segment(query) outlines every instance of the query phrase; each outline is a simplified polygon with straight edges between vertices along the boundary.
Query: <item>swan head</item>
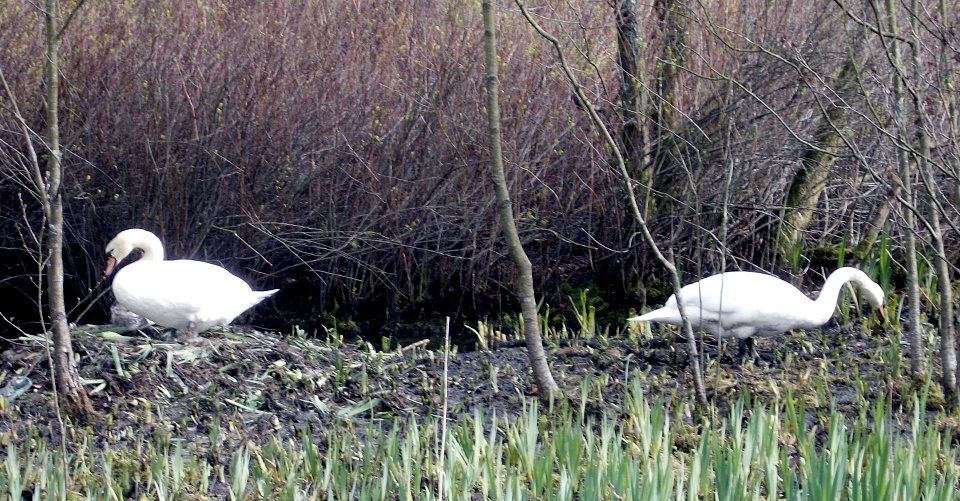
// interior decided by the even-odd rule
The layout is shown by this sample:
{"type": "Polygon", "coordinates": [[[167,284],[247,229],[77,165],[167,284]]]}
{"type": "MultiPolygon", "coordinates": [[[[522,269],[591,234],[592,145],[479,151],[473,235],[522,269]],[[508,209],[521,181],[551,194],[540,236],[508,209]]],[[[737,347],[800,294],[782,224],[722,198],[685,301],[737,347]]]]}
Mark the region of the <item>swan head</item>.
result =
{"type": "Polygon", "coordinates": [[[869,278],[865,273],[855,268],[840,268],[837,272],[845,273],[849,276],[849,280],[855,284],[866,300],[873,308],[877,310],[882,320],[886,322],[886,314],[883,307],[885,296],[882,287],[869,278]]]}
{"type": "Polygon", "coordinates": [[[162,244],[156,235],[146,230],[138,229],[128,229],[121,232],[109,242],[106,248],[107,265],[104,274],[109,276],[117,264],[121,262],[136,249],[141,249],[144,253],[142,259],[149,260],[164,260],[164,253],[162,244]]]}
{"type": "Polygon", "coordinates": [[[878,313],[883,323],[887,323],[887,318],[885,310],[883,307],[884,299],[885,294],[881,286],[871,280],[867,279],[859,284],[861,289],[866,297],[866,299],[878,313]]]}
{"type": "Polygon", "coordinates": [[[867,300],[874,308],[882,311],[882,309],[884,302],[885,294],[882,288],[874,282],[870,281],[866,283],[862,283],[861,287],[865,294],[867,300]]]}
{"type": "Polygon", "coordinates": [[[856,268],[848,267],[838,269],[836,274],[842,277],[846,276],[849,281],[853,282],[862,293],[871,306],[876,309],[881,310],[885,299],[885,294],[881,286],[870,279],[868,275],[856,268]]]}

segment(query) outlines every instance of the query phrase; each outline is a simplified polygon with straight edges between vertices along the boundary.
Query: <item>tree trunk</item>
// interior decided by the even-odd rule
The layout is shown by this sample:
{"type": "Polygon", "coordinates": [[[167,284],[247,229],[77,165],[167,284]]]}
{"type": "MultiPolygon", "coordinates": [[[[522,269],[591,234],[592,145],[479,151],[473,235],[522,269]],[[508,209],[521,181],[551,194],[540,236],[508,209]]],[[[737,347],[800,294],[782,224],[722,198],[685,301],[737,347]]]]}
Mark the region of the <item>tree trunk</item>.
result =
{"type": "MultiPolygon", "coordinates": [[[[925,350],[920,319],[921,300],[917,259],[916,228],[916,217],[913,208],[917,204],[912,182],[911,166],[906,151],[901,147],[898,152],[901,174],[901,184],[903,188],[903,197],[908,206],[903,209],[904,222],[907,230],[906,238],[907,276],[907,292],[908,308],[907,333],[910,343],[910,372],[914,381],[921,384],[925,379],[925,350]]],[[[899,75],[895,74],[894,91],[895,101],[894,105],[895,115],[899,135],[906,139],[906,120],[903,101],[903,85],[899,75]]],[[[901,57],[898,40],[892,39],[891,50],[895,64],[901,65],[901,57]]],[[[888,1],[887,8],[890,16],[888,20],[891,31],[897,29],[893,7],[888,1]]]]}
{"type": "Polygon", "coordinates": [[[47,192],[42,194],[48,225],[48,246],[50,257],[47,274],[49,308],[54,348],[55,377],[60,395],[67,413],[82,420],[95,413],[82,385],[75,361],[67,318],[64,294],[63,243],[64,229],[62,195],[61,191],[62,171],[58,121],[58,59],[57,0],[45,0],[46,82],[46,133],[49,151],[47,163],[47,192]]]}
{"type": "MultiPolygon", "coordinates": [[[[938,80],[936,84],[940,89],[950,89],[954,87],[952,76],[956,72],[954,52],[948,48],[946,36],[941,39],[941,70],[937,73],[938,80]]],[[[953,132],[954,153],[959,151],[956,132],[960,123],[958,121],[957,92],[949,92],[947,97],[943,99],[947,102],[948,118],[954,125],[950,128],[953,132]]],[[[955,381],[960,374],[957,374],[957,365],[960,358],[960,346],[956,341],[955,323],[950,324],[951,341],[957,350],[953,355],[952,360],[943,360],[954,368],[955,381]]],[[[954,203],[960,202],[960,182],[955,183],[954,203]]],[[[928,142],[921,145],[921,152],[929,152],[929,137],[924,133],[924,137],[928,142]]],[[[957,157],[954,154],[952,171],[956,173],[960,171],[960,166],[956,165],[957,157]]],[[[915,39],[914,48],[916,57],[919,58],[919,40],[915,39]]],[[[939,4],[940,12],[948,12],[944,1],[940,0],[939,4]]],[[[943,33],[947,33],[946,20],[941,18],[943,33]]],[[[920,72],[922,67],[918,58],[915,62],[917,72],[920,72]]],[[[957,313],[951,310],[951,321],[957,313]]],[[[917,2],[913,1],[913,9],[917,8],[917,2]]],[[[952,295],[952,282],[947,282],[951,284],[950,291],[952,295]]],[[[917,24],[916,18],[913,25],[917,24]]],[[[950,305],[953,305],[951,297],[950,305]]],[[[927,158],[926,153],[923,158],[927,158]]]]}
{"type": "Polygon", "coordinates": [[[657,15],[664,44],[656,72],[656,89],[658,98],[651,108],[652,125],[655,129],[653,133],[654,150],[651,155],[652,170],[655,184],[658,190],[677,195],[679,172],[675,167],[680,156],[677,136],[681,127],[679,110],[681,93],[680,84],[681,69],[685,66],[689,46],[688,37],[688,19],[685,14],[683,0],[655,0],[654,8],[657,15]]]}
{"type": "MultiPolygon", "coordinates": [[[[914,123],[917,128],[916,136],[919,153],[916,157],[917,165],[924,184],[930,223],[930,230],[936,254],[936,267],[939,284],[939,308],[938,329],[940,336],[940,343],[945,401],[950,405],[955,407],[957,402],[957,349],[954,326],[953,293],[951,266],[947,259],[940,222],[940,207],[937,201],[937,189],[927,160],[930,156],[930,137],[927,131],[929,121],[925,115],[920,88],[915,88],[911,94],[913,98],[914,123]]],[[[917,34],[920,29],[916,15],[921,11],[913,10],[914,14],[911,18],[911,33],[913,37],[911,48],[915,85],[921,85],[923,81],[920,41],[917,34]]],[[[920,8],[918,2],[914,0],[912,9],[920,8]]],[[[922,351],[922,339],[915,342],[922,351]]]]}
{"type": "Polygon", "coordinates": [[[629,173],[640,184],[641,194],[641,207],[644,218],[649,216],[649,206],[653,176],[652,170],[645,157],[644,150],[648,142],[642,112],[645,107],[641,90],[641,39],[638,30],[636,11],[636,0],[619,0],[616,10],[616,18],[618,53],[618,59],[621,81],[621,89],[619,95],[619,108],[621,121],[620,136],[624,160],[629,173]]]}
{"type": "Polygon", "coordinates": [[[496,193],[497,205],[504,236],[512,260],[516,266],[518,275],[517,293],[520,300],[524,327],[524,336],[533,373],[541,398],[548,398],[550,394],[559,393],[559,388],[554,380],[547,363],[539,328],[537,306],[532,275],[532,266],[522,246],[515,223],[512,206],[504,173],[500,137],[500,116],[498,94],[498,67],[496,51],[495,17],[490,0],[483,0],[482,7],[484,27],[484,45],[487,70],[486,81],[490,158],[491,156],[491,175],[496,193]]]}
{"type": "MultiPolygon", "coordinates": [[[[953,299],[951,266],[946,257],[939,215],[939,209],[936,199],[937,189],[928,165],[925,159],[929,150],[929,140],[921,128],[919,134],[921,154],[918,158],[918,166],[925,188],[926,200],[929,213],[929,225],[935,253],[937,277],[940,284],[939,291],[939,307],[938,330],[940,337],[940,347],[943,376],[943,390],[946,402],[951,406],[956,406],[957,392],[957,349],[953,319],[953,299]]],[[[919,346],[922,358],[922,339],[915,341],[919,346]]],[[[911,350],[914,357],[918,355],[911,350]]]]}
{"type": "MultiPolygon", "coordinates": [[[[777,236],[777,252],[781,264],[789,265],[795,248],[802,244],[802,234],[810,225],[818,202],[825,188],[836,159],[836,155],[842,143],[841,132],[847,122],[846,112],[844,108],[832,102],[826,106],[826,113],[816,135],[813,145],[805,154],[788,190],[785,202],[786,211],[777,236]]],[[[837,94],[842,97],[846,95],[851,87],[855,76],[855,66],[853,60],[848,58],[833,80],[837,94]]]]}
{"type": "MultiPolygon", "coordinates": [[[[909,339],[911,356],[910,367],[911,375],[916,382],[923,382],[925,378],[925,351],[920,319],[920,292],[917,253],[915,216],[911,207],[904,207],[902,212],[906,229],[905,251],[907,262],[906,292],[908,309],[907,326],[907,335],[909,339]]],[[[909,162],[905,158],[901,162],[901,172],[900,176],[903,182],[903,198],[908,206],[914,206],[914,195],[911,183],[909,162]]],[[[899,154],[906,157],[905,151],[899,154]]]]}
{"type": "MultiPolygon", "coordinates": [[[[904,90],[906,74],[904,70],[898,36],[891,36],[889,45],[890,59],[895,71],[893,79],[893,118],[897,128],[896,135],[899,142],[898,160],[901,172],[901,181],[905,187],[905,201],[911,204],[911,166],[908,149],[909,142],[908,121],[906,116],[904,90]]],[[[946,265],[937,204],[935,200],[936,195],[924,154],[918,160],[918,170],[926,190],[925,200],[930,208],[928,225],[937,255],[935,267],[941,284],[941,309],[944,305],[943,299],[952,297],[950,275],[942,275],[946,265]]],[[[946,401],[952,405],[957,395],[955,342],[953,338],[952,324],[945,326],[943,314],[948,314],[952,318],[952,306],[948,302],[946,311],[941,312],[940,326],[942,369],[942,387],[946,401]]],[[[908,265],[915,269],[908,269],[908,294],[911,294],[909,327],[911,339],[911,358],[911,371],[919,370],[918,362],[924,357],[922,337],[919,326],[919,288],[916,284],[915,255],[916,249],[908,249],[908,265]]],[[[899,33],[896,18],[896,6],[892,0],[886,0],[887,19],[889,32],[893,34],[899,33]]],[[[908,228],[914,221],[913,207],[904,207],[908,228]]],[[[920,132],[921,149],[929,149],[925,135],[920,132]]],[[[922,109],[918,108],[914,111],[920,119],[919,124],[923,130],[922,109]]],[[[915,108],[921,103],[914,101],[915,108]]],[[[915,379],[921,375],[914,373],[915,379]]]]}

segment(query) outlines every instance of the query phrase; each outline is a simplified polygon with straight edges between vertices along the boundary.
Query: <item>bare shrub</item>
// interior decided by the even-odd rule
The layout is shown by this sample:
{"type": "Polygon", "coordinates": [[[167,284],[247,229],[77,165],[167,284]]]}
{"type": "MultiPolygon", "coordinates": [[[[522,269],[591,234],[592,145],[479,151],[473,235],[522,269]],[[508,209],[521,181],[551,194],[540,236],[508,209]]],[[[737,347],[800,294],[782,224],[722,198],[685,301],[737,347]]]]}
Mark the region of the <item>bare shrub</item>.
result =
{"type": "MultiPolygon", "coordinates": [[[[281,286],[273,316],[300,322],[320,310],[375,321],[406,311],[480,315],[515,309],[501,285],[508,272],[486,177],[480,11],[467,1],[359,2],[191,2],[115,2],[86,8],[63,43],[63,133],[70,277],[75,303],[84,302],[99,280],[102,245],[119,229],[138,225],[160,233],[171,256],[217,261],[264,287],[281,286]]],[[[720,262],[717,241],[724,202],[729,206],[728,267],[772,268],[770,230],[780,216],[784,191],[823,115],[824,102],[849,108],[844,147],[806,240],[808,248],[863,234],[886,194],[883,178],[895,168],[894,149],[881,124],[888,119],[884,90],[889,80],[881,48],[836,9],[816,2],[740,2],[688,4],[690,57],[680,72],[679,129],[670,132],[677,153],[656,172],[665,200],[650,222],[654,232],[693,275],[715,270],[720,262]],[[857,96],[840,100],[829,77],[851,52],[864,70],[857,96]]],[[[635,237],[607,152],[561,78],[552,55],[510,6],[503,4],[500,21],[503,140],[521,237],[548,303],[563,303],[570,286],[598,285],[610,302],[637,306],[635,292],[662,274],[635,237]]],[[[588,93],[612,126],[618,126],[614,11],[604,3],[548,1],[530,7],[550,32],[560,35],[588,93]]],[[[34,129],[41,130],[38,18],[25,6],[0,12],[0,59],[34,129]]],[[[11,174],[0,180],[0,200],[4,201],[3,263],[14,276],[34,272],[18,265],[17,211],[7,205],[21,191],[11,174]]],[[[658,102],[651,79],[663,41],[651,5],[638,10],[645,41],[643,82],[649,103],[658,102]]],[[[20,148],[7,114],[0,113],[4,173],[13,172],[20,148]]],[[[933,153],[957,158],[945,148],[933,153]]]]}

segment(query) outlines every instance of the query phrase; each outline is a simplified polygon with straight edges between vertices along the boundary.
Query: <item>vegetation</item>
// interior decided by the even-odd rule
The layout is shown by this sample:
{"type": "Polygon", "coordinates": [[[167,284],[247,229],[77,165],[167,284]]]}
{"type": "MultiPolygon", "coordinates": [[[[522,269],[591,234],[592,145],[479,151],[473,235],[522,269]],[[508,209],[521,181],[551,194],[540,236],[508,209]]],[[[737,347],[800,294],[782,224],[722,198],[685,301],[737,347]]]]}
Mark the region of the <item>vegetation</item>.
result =
{"type": "MultiPolygon", "coordinates": [[[[323,432],[328,450],[320,451],[305,428],[299,440],[268,439],[266,446],[243,445],[234,451],[229,466],[218,470],[201,454],[186,453],[181,438],[164,445],[138,436],[132,440],[134,447],[100,453],[83,446],[68,458],[68,476],[56,466],[59,453],[48,450],[35,436],[28,436],[24,446],[7,445],[6,475],[0,476],[0,490],[16,501],[24,491],[56,500],[67,496],[66,484],[77,486],[71,495],[85,494],[86,499],[217,499],[226,491],[230,499],[475,499],[478,494],[484,499],[697,499],[702,496],[722,500],[773,499],[803,500],[958,499],[956,453],[943,433],[925,426],[919,414],[912,423],[895,422],[882,401],[871,419],[861,419],[849,430],[841,413],[833,415],[822,438],[804,421],[803,404],[790,395],[768,408],[757,403],[746,413],[742,398],[716,427],[707,428],[691,450],[676,451],[674,423],[661,398],[650,403],[637,383],[623,406],[634,413],[620,421],[605,413],[601,419],[585,417],[567,406],[548,413],[558,424],[550,427],[534,401],[519,419],[508,421],[480,410],[451,424],[446,444],[438,442],[439,424],[435,419],[397,418],[358,429],[349,422],[338,422],[323,432]],[[779,437],[789,437],[796,442],[788,447],[779,437]],[[438,449],[445,448],[447,458],[441,462],[438,449]],[[784,421],[778,416],[785,408],[789,411],[784,421]]],[[[76,437],[84,445],[96,438],[89,434],[76,437]]]]}
{"type": "MultiPolygon", "coordinates": [[[[689,370],[669,362],[672,345],[642,336],[626,342],[597,335],[555,350],[559,380],[570,399],[543,404],[522,394],[532,381],[522,349],[450,354],[448,382],[436,380],[444,369],[443,354],[417,347],[380,352],[365,344],[343,343],[333,330],[323,342],[296,331],[281,338],[250,331],[214,333],[207,348],[98,331],[75,333],[82,353],[97,353],[80,369],[92,384],[91,396],[105,420],[97,426],[67,427],[68,453],[51,444],[57,434],[44,386],[0,409],[0,440],[4,445],[0,490],[7,499],[470,499],[839,499],[958,499],[957,421],[937,411],[944,404],[935,384],[912,387],[900,379],[900,339],[875,336],[850,326],[830,328],[817,336],[789,336],[759,346],[769,368],[709,371],[718,410],[702,419],[694,418],[689,370]],[[439,396],[450,394],[446,433],[439,396]]],[[[41,339],[27,337],[15,354],[26,361],[42,352],[41,339]]],[[[547,330],[550,344],[572,333],[547,330]]]]}
{"type": "Polygon", "coordinates": [[[957,348],[953,318],[960,197],[960,109],[957,92],[960,12],[942,1],[878,2],[598,2],[583,0],[498,3],[498,91],[505,190],[515,207],[503,210],[531,264],[523,279],[541,296],[519,316],[515,282],[496,214],[501,207],[482,173],[488,163],[481,11],[473,1],[309,2],[125,1],[58,9],[10,2],[0,12],[0,326],[9,342],[0,361],[0,383],[30,376],[34,390],[0,405],[0,441],[6,448],[0,491],[12,499],[359,499],[470,498],[957,499],[957,348]],[[287,335],[235,330],[211,335],[204,346],[183,346],[170,338],[90,329],[75,330],[57,355],[76,367],[76,407],[97,409],[89,425],[59,411],[46,349],[49,324],[64,335],[78,323],[105,324],[109,298],[100,273],[103,244],[120,229],[140,226],[161,234],[171,256],[216,261],[280,295],[254,319],[287,335]],[[888,293],[885,325],[872,317],[852,326],[858,304],[842,302],[840,324],[819,332],[785,334],[760,347],[763,365],[734,367],[719,346],[687,329],[680,344],[646,326],[618,327],[628,310],[657,303],[683,283],[720,270],[758,268],[804,280],[848,259],[877,277],[888,293]],[[514,344],[523,322],[543,332],[563,400],[533,403],[528,354],[514,344]],[[480,350],[440,351],[424,346],[449,314],[480,350]],[[416,343],[378,337],[398,318],[417,321],[416,343]],[[366,337],[345,343],[347,329],[366,337]]]}
{"type": "MultiPolygon", "coordinates": [[[[481,10],[473,2],[407,2],[403,6],[337,1],[312,4],[284,1],[258,6],[196,0],[188,2],[120,2],[81,8],[62,37],[61,141],[64,152],[65,293],[70,322],[102,322],[108,301],[99,300],[102,244],[123,227],[142,226],[160,233],[173,256],[216,260],[265,287],[283,286],[274,311],[262,310],[262,324],[320,326],[324,313],[355,321],[366,335],[395,318],[422,320],[427,307],[462,322],[518,311],[518,302],[501,287],[514,279],[498,226],[492,194],[480,169],[487,164],[481,10]]],[[[527,6],[536,20],[557,38],[582,88],[619,143],[624,122],[633,122],[639,137],[626,160],[632,176],[671,185],[636,187],[651,233],[688,279],[726,268],[759,268],[784,273],[772,244],[795,173],[829,127],[832,110],[845,110],[845,122],[828,143],[838,144],[827,181],[798,247],[798,273],[811,264],[809,249],[860,245],[861,237],[885,228],[897,254],[906,240],[905,211],[893,204],[898,152],[912,144],[892,131],[893,104],[887,100],[894,79],[883,41],[869,31],[884,20],[883,8],[835,3],[764,4],[746,0],[736,3],[653,2],[631,13],[642,48],[635,66],[632,112],[621,110],[615,9],[596,2],[541,2],[527,6]],[[664,47],[665,33],[686,32],[682,55],[664,47]],[[657,75],[669,76],[670,103],[658,97],[657,75]],[[831,79],[846,65],[853,73],[840,84],[831,79]],[[674,72],[657,61],[684,65],[674,72]]],[[[499,9],[503,151],[515,210],[520,237],[534,270],[535,286],[555,309],[566,310],[566,286],[593,282],[613,308],[640,307],[650,284],[665,274],[624,208],[623,183],[607,148],[575,98],[552,50],[509,2],[499,9]]],[[[22,241],[41,226],[37,201],[22,189],[23,138],[9,112],[0,115],[0,270],[3,313],[31,332],[39,331],[34,260],[22,241]]],[[[41,19],[30,5],[12,5],[0,15],[0,63],[32,131],[44,131],[41,19]]],[[[917,32],[924,74],[913,82],[933,82],[956,74],[951,49],[956,12],[940,13],[932,3],[917,32]]],[[[949,128],[954,92],[950,83],[913,89],[922,102],[942,112],[943,120],[930,122],[934,179],[954,185],[955,139],[949,128]]],[[[937,195],[947,229],[954,205],[944,189],[937,195]]],[[[927,237],[922,223],[917,226],[922,254],[927,237]]],[[[902,11],[900,29],[912,18],[902,11]]]]}

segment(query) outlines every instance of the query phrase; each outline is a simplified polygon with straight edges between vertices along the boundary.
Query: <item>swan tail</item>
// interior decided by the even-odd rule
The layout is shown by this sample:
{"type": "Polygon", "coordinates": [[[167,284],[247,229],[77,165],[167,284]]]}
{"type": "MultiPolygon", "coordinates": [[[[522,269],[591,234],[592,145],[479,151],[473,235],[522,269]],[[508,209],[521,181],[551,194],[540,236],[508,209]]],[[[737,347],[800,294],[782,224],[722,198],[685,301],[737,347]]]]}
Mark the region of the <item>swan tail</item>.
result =
{"type": "Polygon", "coordinates": [[[272,289],[274,290],[260,291],[252,291],[254,299],[253,304],[256,304],[271,296],[280,290],[278,289],[272,289]]]}
{"type": "Polygon", "coordinates": [[[672,319],[677,316],[675,310],[663,307],[642,315],[628,318],[628,321],[635,322],[647,321],[648,322],[661,322],[672,319]]]}

